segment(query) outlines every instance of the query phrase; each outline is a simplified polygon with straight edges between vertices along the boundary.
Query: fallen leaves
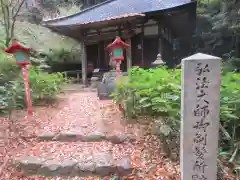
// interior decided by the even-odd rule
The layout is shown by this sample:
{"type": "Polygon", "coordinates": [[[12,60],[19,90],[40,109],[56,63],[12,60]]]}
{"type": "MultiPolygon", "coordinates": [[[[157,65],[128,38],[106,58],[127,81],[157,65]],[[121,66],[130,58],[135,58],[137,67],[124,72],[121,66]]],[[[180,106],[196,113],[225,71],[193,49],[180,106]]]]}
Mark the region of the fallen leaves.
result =
{"type": "Polygon", "coordinates": [[[58,109],[56,108],[52,108],[52,105],[47,105],[44,107],[35,107],[34,110],[35,111],[34,116],[30,118],[26,121],[24,118],[27,112],[19,110],[15,111],[9,117],[5,116],[0,117],[0,144],[2,148],[0,152],[0,165],[1,163],[0,172],[0,180],[8,180],[6,179],[17,180],[21,179],[28,180],[34,179],[29,177],[28,178],[24,176],[22,172],[18,172],[13,168],[11,166],[12,161],[15,157],[22,149],[26,149],[33,146],[37,142],[35,132],[41,127],[41,123],[45,121],[49,121],[50,117],[54,115],[58,109]]]}
{"type": "Polygon", "coordinates": [[[83,98],[78,93],[63,101],[58,105],[34,108],[34,117],[24,122],[25,111],[15,111],[11,119],[9,119],[4,117],[0,118],[0,137],[5,137],[2,143],[0,140],[1,147],[6,147],[0,154],[0,180],[74,180],[116,180],[120,179],[127,180],[180,180],[179,162],[173,162],[164,157],[161,144],[157,137],[146,131],[142,131],[142,129],[149,129],[147,124],[143,126],[137,125],[125,125],[123,129],[122,123],[124,118],[121,118],[121,112],[116,110],[111,101],[98,101],[94,93],[85,93],[83,98]],[[132,165],[134,169],[131,175],[121,178],[116,176],[110,177],[105,177],[102,179],[98,177],[86,177],[82,178],[78,177],[65,178],[57,177],[46,178],[39,176],[30,176],[26,177],[23,173],[18,171],[10,166],[9,160],[19,157],[25,153],[37,156],[47,152],[60,159],[67,155],[72,155],[74,151],[86,151],[90,148],[96,148],[99,150],[112,150],[116,159],[127,154],[131,154],[132,165]],[[97,110],[101,110],[100,118],[102,114],[105,125],[111,130],[113,129],[128,133],[138,137],[137,142],[121,145],[111,145],[110,143],[102,142],[86,144],[50,142],[44,142],[38,143],[35,134],[44,127],[49,130],[58,131],[73,125],[84,125],[87,127],[95,123],[89,123],[89,117],[98,119],[98,117],[93,115],[96,114],[97,110]],[[77,113],[72,110],[77,107],[78,109],[77,113]],[[61,106],[62,111],[59,110],[61,106]]]}

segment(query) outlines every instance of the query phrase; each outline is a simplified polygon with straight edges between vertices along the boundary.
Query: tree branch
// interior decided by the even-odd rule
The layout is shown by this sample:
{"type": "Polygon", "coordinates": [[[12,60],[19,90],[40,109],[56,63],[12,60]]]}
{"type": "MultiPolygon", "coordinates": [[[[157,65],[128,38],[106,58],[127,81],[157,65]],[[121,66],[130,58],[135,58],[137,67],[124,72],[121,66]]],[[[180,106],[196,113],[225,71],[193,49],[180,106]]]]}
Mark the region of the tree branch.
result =
{"type": "Polygon", "coordinates": [[[25,1],[26,0],[21,0],[20,4],[15,5],[17,6],[15,14],[14,11],[15,7],[12,7],[12,23],[11,25],[9,35],[10,33],[10,38],[8,43],[11,41],[14,35],[15,26],[17,17],[25,1]]]}
{"type": "Polygon", "coordinates": [[[3,16],[3,24],[5,31],[6,35],[5,40],[5,45],[7,45],[7,42],[9,38],[9,26],[8,21],[10,17],[7,15],[10,15],[6,12],[8,12],[7,9],[9,8],[4,2],[4,0],[2,0],[0,1],[1,5],[1,9],[3,16]]]}
{"type": "Polygon", "coordinates": [[[14,12],[13,14],[13,18],[12,16],[13,20],[17,21],[16,20],[16,16],[17,17],[20,11],[20,10],[22,7],[25,1],[26,0],[21,0],[21,1],[14,15],[14,12]]]}

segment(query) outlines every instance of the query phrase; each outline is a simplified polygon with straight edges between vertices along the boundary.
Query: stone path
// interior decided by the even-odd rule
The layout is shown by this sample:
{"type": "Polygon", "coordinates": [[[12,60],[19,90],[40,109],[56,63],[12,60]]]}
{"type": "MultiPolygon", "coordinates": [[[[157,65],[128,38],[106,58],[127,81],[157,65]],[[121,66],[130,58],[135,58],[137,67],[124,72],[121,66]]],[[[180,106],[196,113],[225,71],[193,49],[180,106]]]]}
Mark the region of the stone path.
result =
{"type": "Polygon", "coordinates": [[[126,175],[132,172],[131,160],[128,156],[120,157],[112,151],[113,147],[109,144],[104,144],[105,148],[102,148],[102,145],[98,145],[91,143],[72,143],[67,145],[60,142],[53,143],[45,143],[40,147],[44,148],[36,156],[35,153],[28,153],[28,156],[21,157],[18,161],[18,167],[24,170],[28,175],[34,174],[38,174],[46,176],[85,176],[94,175],[105,176],[113,174],[116,174],[120,176],[126,175]],[[52,152],[53,147],[56,151],[52,152]]]}
{"type": "Polygon", "coordinates": [[[122,124],[121,114],[116,112],[113,108],[111,101],[99,101],[95,92],[74,92],[69,94],[64,107],[48,122],[48,124],[42,124],[42,126],[38,132],[36,132],[39,142],[35,146],[28,149],[24,149],[16,156],[15,163],[16,167],[28,175],[37,174],[45,176],[88,176],[90,175],[105,176],[113,174],[120,176],[130,175],[133,169],[130,156],[135,147],[134,144],[139,135],[139,131],[134,126],[122,124]]]}

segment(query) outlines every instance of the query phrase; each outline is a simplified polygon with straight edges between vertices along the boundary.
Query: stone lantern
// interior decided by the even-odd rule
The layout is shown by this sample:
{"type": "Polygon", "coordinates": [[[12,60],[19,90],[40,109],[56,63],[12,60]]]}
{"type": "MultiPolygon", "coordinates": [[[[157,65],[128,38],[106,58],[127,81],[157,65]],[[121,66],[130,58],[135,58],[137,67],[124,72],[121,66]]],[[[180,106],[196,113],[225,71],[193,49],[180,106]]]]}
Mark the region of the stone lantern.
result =
{"type": "Polygon", "coordinates": [[[155,67],[159,65],[165,65],[165,63],[162,59],[162,57],[160,53],[157,55],[157,59],[153,62],[152,63],[153,66],[155,67]]]}

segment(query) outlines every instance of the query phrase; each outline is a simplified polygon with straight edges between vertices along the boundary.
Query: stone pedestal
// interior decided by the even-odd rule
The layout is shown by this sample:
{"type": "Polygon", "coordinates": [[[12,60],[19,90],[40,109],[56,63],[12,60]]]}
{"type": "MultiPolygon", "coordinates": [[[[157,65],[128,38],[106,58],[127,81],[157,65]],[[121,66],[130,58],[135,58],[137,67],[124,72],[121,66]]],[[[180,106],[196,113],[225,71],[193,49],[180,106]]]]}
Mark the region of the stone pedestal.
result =
{"type": "Polygon", "coordinates": [[[101,83],[99,83],[97,89],[99,98],[102,99],[108,99],[112,98],[109,96],[115,91],[116,85],[116,72],[115,70],[111,70],[111,71],[104,73],[103,78],[101,83]]]}
{"type": "Polygon", "coordinates": [[[91,80],[91,88],[97,88],[97,86],[100,82],[100,78],[98,77],[92,77],[91,80]]]}

